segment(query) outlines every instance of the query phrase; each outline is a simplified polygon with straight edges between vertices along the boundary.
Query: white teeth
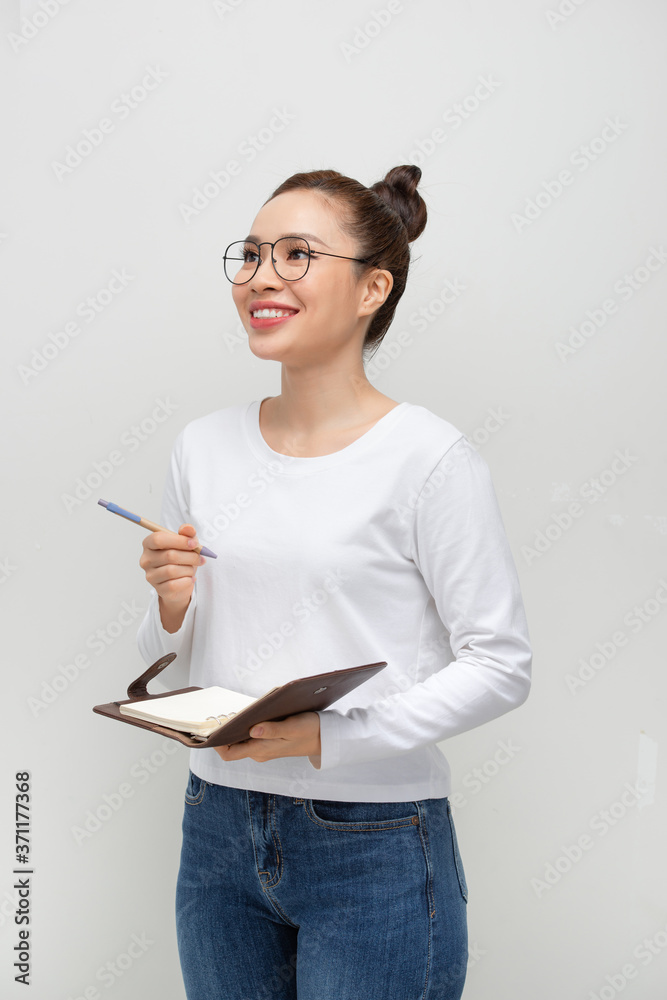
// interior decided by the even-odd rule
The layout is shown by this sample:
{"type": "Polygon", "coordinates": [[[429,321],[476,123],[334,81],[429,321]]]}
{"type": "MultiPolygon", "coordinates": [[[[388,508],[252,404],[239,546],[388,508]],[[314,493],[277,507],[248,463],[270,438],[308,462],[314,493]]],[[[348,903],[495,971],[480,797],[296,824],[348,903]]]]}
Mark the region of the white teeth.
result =
{"type": "Polygon", "coordinates": [[[292,311],[285,311],[277,309],[267,309],[256,310],[251,313],[254,318],[275,318],[292,315],[292,311]]]}

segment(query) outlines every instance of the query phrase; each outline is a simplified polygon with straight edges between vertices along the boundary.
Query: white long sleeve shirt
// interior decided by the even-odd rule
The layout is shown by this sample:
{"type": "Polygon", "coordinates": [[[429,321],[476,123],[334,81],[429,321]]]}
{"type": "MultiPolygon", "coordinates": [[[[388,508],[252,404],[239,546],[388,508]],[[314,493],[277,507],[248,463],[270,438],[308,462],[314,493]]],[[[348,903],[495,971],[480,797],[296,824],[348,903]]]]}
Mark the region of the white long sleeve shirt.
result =
{"type": "Polygon", "coordinates": [[[168,687],[221,685],[256,697],[293,678],[379,661],[389,665],[319,714],[322,757],[286,757],[260,762],[247,758],[224,762],[213,748],[190,749],[190,767],[195,774],[212,783],[297,797],[351,801],[402,801],[444,797],[451,792],[450,768],[439,742],[485,723],[521,705],[530,693],[532,653],[518,577],[487,464],[459,429],[422,406],[402,401],[351,445],[323,457],[292,457],[273,451],[260,433],[259,401],[223,408],[188,423],[176,437],[164,488],[161,523],[176,532],[182,523],[194,524],[199,540],[219,556],[198,568],[193,596],[179,631],[169,634],[162,626],[155,590],[137,634],[138,649],[148,665],[169,651],[178,656],[160,677],[168,687]],[[189,663],[189,682],[170,685],[169,670],[189,663]]]}

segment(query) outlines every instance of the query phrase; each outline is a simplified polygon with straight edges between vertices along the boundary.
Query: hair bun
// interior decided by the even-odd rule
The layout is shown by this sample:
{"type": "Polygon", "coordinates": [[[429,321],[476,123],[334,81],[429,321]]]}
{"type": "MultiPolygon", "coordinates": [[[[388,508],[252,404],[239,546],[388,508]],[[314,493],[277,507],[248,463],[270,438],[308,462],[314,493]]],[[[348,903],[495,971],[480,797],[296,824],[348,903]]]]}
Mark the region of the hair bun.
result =
{"type": "Polygon", "coordinates": [[[413,163],[394,167],[385,175],[384,179],[372,185],[370,189],[378,194],[400,217],[407,230],[409,243],[413,241],[424,231],[427,220],[427,211],[425,202],[417,191],[417,187],[422,175],[421,169],[413,163]]]}

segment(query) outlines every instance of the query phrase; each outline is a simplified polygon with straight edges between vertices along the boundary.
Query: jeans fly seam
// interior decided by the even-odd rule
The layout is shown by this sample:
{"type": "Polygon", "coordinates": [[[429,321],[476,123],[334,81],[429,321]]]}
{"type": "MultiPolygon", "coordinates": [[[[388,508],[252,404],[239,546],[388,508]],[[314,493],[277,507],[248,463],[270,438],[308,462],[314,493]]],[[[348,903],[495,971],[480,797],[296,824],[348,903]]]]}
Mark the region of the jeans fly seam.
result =
{"type": "MultiPolygon", "coordinates": [[[[250,799],[250,792],[246,789],[246,799],[249,811],[250,829],[256,868],[261,887],[264,888],[260,877],[264,872],[259,870],[258,863],[259,862],[256,843],[254,835],[253,820],[252,807],[250,799]]],[[[271,873],[266,872],[267,875],[271,873]]]]}
{"type": "Polygon", "coordinates": [[[272,888],[280,882],[282,878],[282,861],[281,844],[275,821],[275,811],[276,797],[274,793],[270,797],[269,821],[277,859],[275,880],[273,885],[269,885],[270,880],[266,884],[267,887],[272,888]]]}

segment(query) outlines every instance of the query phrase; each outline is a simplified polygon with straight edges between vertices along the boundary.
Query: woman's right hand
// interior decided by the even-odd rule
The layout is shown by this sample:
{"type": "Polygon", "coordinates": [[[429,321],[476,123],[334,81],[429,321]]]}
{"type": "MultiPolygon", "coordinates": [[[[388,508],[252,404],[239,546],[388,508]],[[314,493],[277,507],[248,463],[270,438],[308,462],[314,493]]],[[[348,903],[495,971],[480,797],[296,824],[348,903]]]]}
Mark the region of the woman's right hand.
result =
{"type": "Polygon", "coordinates": [[[149,533],[143,540],[143,553],[139,561],[140,566],[145,571],[147,582],[158,592],[163,626],[171,633],[178,630],[188,608],[193,590],[197,568],[205,563],[205,557],[191,550],[199,545],[194,526],[190,524],[182,524],[177,533],[166,531],[157,531],[149,533]],[[193,546],[188,545],[189,540],[193,540],[193,546]]]}

